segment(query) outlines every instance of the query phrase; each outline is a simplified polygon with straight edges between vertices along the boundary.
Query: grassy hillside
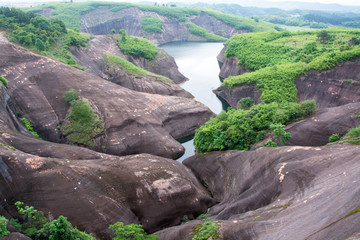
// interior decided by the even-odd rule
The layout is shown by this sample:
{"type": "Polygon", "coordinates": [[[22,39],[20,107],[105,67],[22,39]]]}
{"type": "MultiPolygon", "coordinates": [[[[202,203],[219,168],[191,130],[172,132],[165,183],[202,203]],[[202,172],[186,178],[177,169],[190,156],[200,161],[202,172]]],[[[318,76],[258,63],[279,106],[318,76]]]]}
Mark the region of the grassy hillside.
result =
{"type": "Polygon", "coordinates": [[[95,2],[86,2],[76,3],[63,2],[59,3],[52,3],[34,7],[32,8],[27,8],[27,11],[38,12],[45,8],[52,8],[52,14],[63,21],[69,28],[80,28],[80,20],[82,16],[100,6],[107,6],[111,11],[116,12],[126,8],[135,7],[143,11],[154,12],[164,16],[175,18],[184,23],[190,15],[198,15],[202,12],[205,12],[224,22],[229,25],[234,27],[237,29],[244,29],[253,32],[273,30],[274,25],[264,22],[242,17],[229,15],[216,11],[208,9],[185,8],[156,5],[137,4],[125,3],[95,2]]]}
{"type": "Polygon", "coordinates": [[[226,57],[236,56],[239,60],[238,64],[245,68],[254,71],[238,76],[232,76],[224,80],[223,84],[230,88],[232,88],[246,84],[256,84],[262,92],[261,99],[264,103],[287,101],[296,101],[296,89],[294,84],[294,80],[308,71],[315,70],[321,71],[330,69],[345,61],[360,57],[360,31],[348,29],[333,29],[326,31],[317,31],[292,33],[288,32],[275,33],[275,32],[240,35],[233,36],[227,43],[228,48],[225,53],[226,57]]]}
{"type": "Polygon", "coordinates": [[[299,104],[297,102],[297,90],[293,80],[309,71],[314,70],[319,71],[331,69],[347,60],[352,60],[360,57],[360,31],[348,29],[333,29],[329,30],[291,33],[287,32],[278,33],[274,32],[245,34],[233,36],[227,43],[226,57],[236,56],[239,60],[239,65],[253,71],[239,76],[232,76],[225,79],[223,84],[230,88],[235,88],[242,85],[255,84],[260,90],[262,103],[254,106],[252,99],[243,99],[239,101],[244,109],[235,110],[231,109],[218,115],[196,131],[194,139],[195,148],[200,152],[232,149],[247,150],[255,143],[263,139],[267,131],[274,131],[273,141],[267,142],[264,146],[272,147],[285,144],[291,136],[284,129],[284,124],[309,116],[316,108],[316,104],[312,99],[299,104]]]}

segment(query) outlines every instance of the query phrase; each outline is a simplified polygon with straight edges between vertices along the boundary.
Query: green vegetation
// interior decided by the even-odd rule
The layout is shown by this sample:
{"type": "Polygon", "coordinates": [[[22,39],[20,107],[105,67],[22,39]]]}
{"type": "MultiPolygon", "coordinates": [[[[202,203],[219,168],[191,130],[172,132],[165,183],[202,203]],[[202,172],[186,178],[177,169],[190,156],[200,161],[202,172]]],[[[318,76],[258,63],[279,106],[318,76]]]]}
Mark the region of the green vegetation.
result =
{"type": "Polygon", "coordinates": [[[358,128],[353,128],[348,131],[340,140],[339,142],[342,143],[347,143],[360,144],[360,126],[356,127],[358,128]]]}
{"type": "Polygon", "coordinates": [[[187,29],[188,27],[189,32],[193,34],[198,36],[203,37],[208,41],[213,42],[217,42],[226,41],[227,39],[221,36],[216,35],[208,32],[206,29],[189,22],[187,22],[186,25],[187,29]]]}
{"type": "Polygon", "coordinates": [[[193,228],[194,236],[193,234],[192,240],[206,240],[210,238],[214,240],[219,238],[219,228],[218,221],[211,221],[209,217],[205,214],[202,214],[198,217],[202,218],[202,223],[194,227],[193,228]]]}
{"type": "Polygon", "coordinates": [[[7,225],[8,221],[4,216],[0,216],[0,237],[5,236],[6,236],[10,233],[7,229],[7,225]]]}
{"type": "MultiPolygon", "coordinates": [[[[27,206],[23,207],[24,203],[19,201],[14,204],[17,208],[18,212],[22,217],[19,219],[10,219],[11,224],[20,232],[33,239],[38,240],[42,239],[61,240],[67,239],[88,240],[95,240],[95,238],[90,234],[83,232],[72,226],[70,222],[68,222],[66,217],[62,216],[58,216],[60,217],[51,221],[45,217],[43,212],[37,210],[33,207],[27,206]]],[[[9,221],[5,218],[0,215],[0,236],[6,236],[6,230],[5,235],[1,235],[2,231],[3,223],[9,221]]]]}
{"type": "Polygon", "coordinates": [[[1,146],[6,147],[12,150],[16,150],[14,147],[6,144],[0,143],[1,146]]]}
{"type": "Polygon", "coordinates": [[[142,29],[147,32],[154,33],[162,33],[163,31],[163,21],[160,19],[156,17],[148,16],[150,15],[146,15],[142,17],[141,26],[142,29]]]}
{"type": "Polygon", "coordinates": [[[74,89],[70,89],[70,90],[64,93],[63,95],[63,99],[72,105],[73,101],[77,100],[78,96],[77,95],[77,91],[74,89]]]}
{"type": "Polygon", "coordinates": [[[295,102],[297,93],[294,83],[295,79],[309,71],[314,70],[320,71],[331,69],[347,60],[352,60],[360,56],[360,46],[349,42],[353,37],[356,41],[360,35],[360,31],[345,29],[333,29],[329,30],[291,33],[286,31],[278,33],[274,32],[245,34],[233,36],[227,43],[226,57],[236,56],[239,60],[239,65],[254,72],[248,73],[238,76],[232,76],[225,79],[223,84],[230,88],[234,88],[246,84],[253,84],[257,86],[262,94],[261,99],[263,103],[290,101],[295,102]]]}
{"type": "Polygon", "coordinates": [[[136,57],[143,57],[148,60],[150,61],[154,59],[158,53],[159,49],[153,44],[149,41],[145,39],[128,35],[126,35],[125,31],[122,31],[120,35],[118,35],[114,36],[120,49],[122,50],[125,55],[130,55],[136,57]]]}
{"type": "MultiPolygon", "coordinates": [[[[0,81],[7,89],[8,87],[8,81],[5,77],[1,76],[0,77],[0,81]]],[[[1,87],[0,89],[1,91],[1,87]]]]}
{"type": "Polygon", "coordinates": [[[23,117],[24,118],[20,118],[21,123],[22,122],[32,135],[36,136],[35,137],[40,139],[40,138],[38,134],[33,128],[31,124],[28,119],[27,119],[23,117]]]}
{"type": "Polygon", "coordinates": [[[338,134],[332,134],[329,138],[329,143],[332,143],[338,141],[340,138],[338,134]]]}
{"type": "Polygon", "coordinates": [[[67,30],[64,23],[60,20],[56,18],[48,19],[43,16],[35,14],[31,12],[26,13],[20,10],[14,8],[0,7],[0,28],[6,31],[9,35],[10,41],[17,43],[33,51],[65,63],[71,66],[83,69],[76,63],[68,49],[71,45],[76,47],[85,46],[90,37],[88,35],[79,33],[72,30],[67,30]]]}
{"type": "Polygon", "coordinates": [[[244,110],[248,109],[255,104],[255,101],[250,97],[247,97],[240,99],[238,104],[239,108],[244,109],[244,110]]]}
{"type": "Polygon", "coordinates": [[[267,147],[278,147],[278,144],[272,141],[273,140],[269,140],[262,146],[267,147]]]}
{"type": "Polygon", "coordinates": [[[250,31],[265,31],[274,30],[274,26],[272,24],[261,21],[257,22],[251,19],[242,17],[225,14],[220,12],[208,9],[186,8],[166,6],[143,4],[120,3],[98,2],[90,2],[74,3],[65,2],[61,3],[50,3],[26,9],[32,12],[38,12],[45,8],[49,8],[53,9],[51,13],[65,23],[67,27],[72,28],[79,29],[81,17],[100,6],[107,6],[110,11],[116,12],[126,8],[135,7],[143,11],[157,13],[163,16],[175,18],[182,22],[186,22],[187,18],[193,15],[199,15],[202,11],[212,16],[237,29],[244,29],[250,31]]]}
{"type": "Polygon", "coordinates": [[[285,127],[284,125],[280,123],[275,123],[277,124],[271,124],[270,126],[270,130],[272,130],[274,134],[274,139],[283,146],[286,144],[291,137],[291,134],[286,132],[285,131],[285,127]]]}
{"type": "Polygon", "coordinates": [[[60,130],[64,135],[68,135],[68,141],[72,143],[83,144],[92,147],[95,145],[93,139],[104,132],[104,124],[102,120],[98,117],[96,112],[91,106],[88,100],[86,99],[75,100],[73,94],[75,93],[72,88],[68,92],[63,95],[64,99],[70,100],[69,102],[71,106],[70,107],[69,113],[63,125],[60,130]]]}
{"type": "Polygon", "coordinates": [[[125,226],[123,222],[118,222],[114,224],[109,226],[109,229],[113,231],[114,232],[116,236],[113,240],[123,240],[127,239],[146,240],[157,240],[159,236],[148,234],[143,230],[142,225],[138,224],[132,224],[126,225],[125,226]]]}
{"type": "Polygon", "coordinates": [[[172,83],[174,82],[170,79],[164,76],[158,75],[145,70],[136,66],[130,62],[120,57],[111,54],[105,53],[103,56],[107,67],[110,68],[110,72],[112,75],[113,69],[115,66],[120,68],[121,70],[130,75],[134,75],[136,77],[150,77],[157,81],[160,81],[166,83],[172,83]]]}
{"type": "Polygon", "coordinates": [[[289,139],[289,135],[283,131],[283,126],[280,124],[284,124],[301,119],[312,114],[316,107],[315,101],[311,100],[307,100],[299,104],[292,102],[283,102],[281,103],[273,102],[269,104],[260,104],[253,106],[248,110],[241,110],[230,109],[226,112],[224,111],[214,118],[212,118],[203,126],[196,130],[194,138],[194,145],[198,152],[205,152],[231,149],[244,150],[249,150],[253,144],[263,139],[267,131],[271,129],[274,131],[274,139],[284,143],[289,139]]]}
{"type": "Polygon", "coordinates": [[[222,13],[217,11],[211,10],[204,10],[204,12],[209,14],[209,15],[213,16],[217,19],[239,30],[241,29],[243,30],[247,30],[250,32],[261,32],[274,30],[274,25],[271,24],[266,22],[260,21],[255,21],[251,19],[232,15],[222,13]]]}

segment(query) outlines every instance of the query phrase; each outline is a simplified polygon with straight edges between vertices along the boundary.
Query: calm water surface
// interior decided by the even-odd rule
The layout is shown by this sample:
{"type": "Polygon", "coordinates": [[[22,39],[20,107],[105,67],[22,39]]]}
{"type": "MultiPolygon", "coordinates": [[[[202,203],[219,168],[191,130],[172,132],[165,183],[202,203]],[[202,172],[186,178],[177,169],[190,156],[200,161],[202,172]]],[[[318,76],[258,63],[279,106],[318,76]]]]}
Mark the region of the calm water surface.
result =
{"type": "MultiPolygon", "coordinates": [[[[221,82],[218,76],[220,71],[216,57],[220,52],[223,47],[223,43],[186,42],[174,42],[159,46],[162,48],[169,54],[174,57],[179,69],[179,71],[190,80],[180,85],[183,88],[194,96],[196,100],[206,105],[216,114],[220,113],[223,109],[223,104],[212,91],[220,86],[221,82]]],[[[177,160],[181,161],[188,157],[193,155],[195,150],[192,139],[182,143],[186,150],[184,156],[183,156],[177,160]]]]}

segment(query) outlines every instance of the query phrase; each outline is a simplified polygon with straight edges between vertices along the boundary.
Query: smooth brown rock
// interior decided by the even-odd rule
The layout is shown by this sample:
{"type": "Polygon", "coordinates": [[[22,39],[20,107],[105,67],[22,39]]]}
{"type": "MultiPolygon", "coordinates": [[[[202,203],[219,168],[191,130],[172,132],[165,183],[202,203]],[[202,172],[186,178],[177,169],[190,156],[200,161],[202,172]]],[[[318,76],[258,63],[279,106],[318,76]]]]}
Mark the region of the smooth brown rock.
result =
{"type": "Polygon", "coordinates": [[[108,53],[125,59],[142,68],[154,73],[168,77],[176,84],[186,81],[188,79],[180,73],[173,57],[169,56],[164,50],[160,49],[155,59],[151,61],[149,61],[144,58],[137,58],[125,55],[118,47],[115,40],[111,36],[99,35],[94,35],[86,47],[77,48],[75,47],[71,47],[72,54],[77,63],[85,68],[87,72],[105,79],[108,79],[117,83],[123,86],[121,83],[127,81],[132,82],[135,86],[132,88],[126,85],[124,86],[134,90],[141,91],[141,82],[145,82],[149,85],[151,89],[143,92],[173,95],[188,97],[192,97],[190,93],[188,93],[177,85],[168,83],[159,85],[162,83],[151,77],[137,77],[123,73],[122,76],[112,76],[111,72],[109,72],[104,63],[103,54],[108,53]],[[136,87],[137,83],[140,87],[136,87]]]}
{"type": "Polygon", "coordinates": [[[99,238],[108,239],[111,235],[107,226],[121,220],[124,224],[135,223],[141,223],[147,231],[155,231],[167,226],[178,224],[186,214],[190,219],[207,210],[208,206],[212,205],[213,201],[189,170],[180,163],[175,161],[147,154],[119,157],[104,155],[103,159],[91,160],[75,160],[48,158],[44,158],[24,153],[18,150],[13,150],[0,145],[0,187],[1,205],[0,214],[4,211],[10,211],[15,201],[19,200],[42,211],[48,216],[56,218],[60,215],[66,216],[71,223],[81,229],[94,234],[99,238]]]}
{"type": "Polygon", "coordinates": [[[192,135],[197,127],[205,123],[213,114],[207,107],[195,101],[190,99],[135,92],[90,74],[55,61],[29,52],[2,39],[0,43],[0,74],[9,80],[9,87],[6,100],[8,105],[12,106],[13,118],[17,118],[14,113],[27,118],[42,138],[54,142],[66,142],[57,127],[63,123],[70,105],[63,100],[62,95],[71,88],[76,89],[80,98],[87,98],[105,124],[105,133],[96,138],[94,150],[102,151],[102,146],[106,146],[106,152],[111,154],[122,155],[141,153],[149,153],[175,159],[181,156],[184,150],[180,143],[175,140],[192,135]]]}
{"type": "MultiPolygon", "coordinates": [[[[359,209],[360,189],[358,182],[360,171],[359,165],[360,159],[359,154],[360,146],[345,144],[336,146],[314,147],[295,147],[261,148],[249,152],[236,151],[216,152],[198,155],[185,160],[184,164],[189,167],[220,203],[210,208],[209,212],[213,219],[220,221],[220,236],[226,239],[326,239],[345,239],[359,232],[358,223],[360,219],[360,214],[354,211],[359,209]]],[[[185,224],[158,232],[159,239],[191,239],[192,229],[185,224]]]]}

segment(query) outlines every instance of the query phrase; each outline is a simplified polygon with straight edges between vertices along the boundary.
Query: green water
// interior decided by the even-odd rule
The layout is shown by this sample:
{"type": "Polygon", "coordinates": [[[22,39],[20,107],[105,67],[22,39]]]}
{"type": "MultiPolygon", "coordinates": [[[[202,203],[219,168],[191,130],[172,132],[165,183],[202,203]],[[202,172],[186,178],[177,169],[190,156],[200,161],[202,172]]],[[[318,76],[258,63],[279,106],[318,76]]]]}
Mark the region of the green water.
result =
{"type": "MultiPolygon", "coordinates": [[[[218,63],[216,58],[223,47],[223,43],[190,42],[173,42],[159,46],[162,48],[169,54],[174,57],[179,69],[179,71],[190,80],[180,85],[183,88],[194,96],[196,100],[207,106],[216,114],[220,113],[223,109],[223,104],[212,91],[221,85],[221,82],[218,76],[220,71],[218,63]]],[[[193,141],[192,139],[182,143],[186,150],[185,155],[177,160],[181,161],[188,157],[193,156],[195,149],[193,145],[193,141]]]]}

